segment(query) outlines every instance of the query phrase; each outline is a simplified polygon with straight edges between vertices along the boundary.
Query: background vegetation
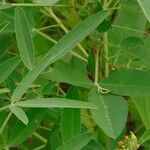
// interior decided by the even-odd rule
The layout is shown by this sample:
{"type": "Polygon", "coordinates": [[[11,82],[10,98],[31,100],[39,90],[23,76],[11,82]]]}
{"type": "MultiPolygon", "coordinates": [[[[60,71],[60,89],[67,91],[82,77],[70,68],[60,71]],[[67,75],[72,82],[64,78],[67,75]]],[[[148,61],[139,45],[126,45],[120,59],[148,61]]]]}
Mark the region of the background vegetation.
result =
{"type": "Polygon", "coordinates": [[[32,1],[28,0],[8,0],[0,2],[0,150],[41,150],[113,150],[134,150],[139,149],[150,150],[150,74],[149,70],[150,66],[150,40],[149,36],[150,20],[150,0],[36,0],[32,1]]]}

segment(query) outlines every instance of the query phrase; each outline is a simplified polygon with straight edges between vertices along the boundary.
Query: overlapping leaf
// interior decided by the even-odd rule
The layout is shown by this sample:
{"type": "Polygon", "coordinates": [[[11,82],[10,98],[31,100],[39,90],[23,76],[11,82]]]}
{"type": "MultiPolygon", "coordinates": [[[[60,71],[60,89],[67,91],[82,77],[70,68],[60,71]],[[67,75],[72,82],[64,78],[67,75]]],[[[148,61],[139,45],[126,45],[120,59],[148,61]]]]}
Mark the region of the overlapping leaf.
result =
{"type": "Polygon", "coordinates": [[[102,11],[90,17],[84,21],[67,34],[53,47],[39,63],[39,64],[35,66],[33,70],[28,73],[19,85],[15,90],[12,96],[12,101],[18,101],[26,91],[26,90],[33,82],[42,71],[49,65],[58,60],[67,54],[72,49],[82,40],[94,30],[108,15],[108,11],[102,11]]]}

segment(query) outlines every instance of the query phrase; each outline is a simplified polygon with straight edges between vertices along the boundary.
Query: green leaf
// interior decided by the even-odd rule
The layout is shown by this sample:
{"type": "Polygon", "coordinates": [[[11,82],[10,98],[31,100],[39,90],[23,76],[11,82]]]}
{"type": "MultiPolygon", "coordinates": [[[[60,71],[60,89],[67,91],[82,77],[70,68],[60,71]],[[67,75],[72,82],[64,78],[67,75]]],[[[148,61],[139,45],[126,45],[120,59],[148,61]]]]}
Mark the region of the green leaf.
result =
{"type": "Polygon", "coordinates": [[[117,11],[117,14],[119,14],[115,17],[113,22],[112,27],[108,32],[108,41],[110,45],[114,45],[110,47],[109,48],[109,56],[112,56],[113,61],[116,66],[116,64],[120,66],[121,66],[127,63],[129,59],[129,54],[127,55],[124,51],[120,51],[123,49],[119,48],[119,47],[121,43],[120,42],[125,38],[133,36],[143,38],[143,33],[145,30],[146,18],[145,18],[143,13],[139,13],[139,9],[138,4],[136,1],[136,0],[131,1],[131,0],[127,2],[127,0],[121,0],[120,2],[123,7],[117,11]],[[122,2],[125,1],[125,3],[122,2]]]}
{"type": "Polygon", "coordinates": [[[142,119],[143,123],[146,128],[146,129],[150,129],[150,116],[149,118],[150,114],[150,106],[149,108],[150,104],[150,97],[134,97],[133,100],[138,111],[142,119]]]}
{"type": "Polygon", "coordinates": [[[20,120],[17,120],[11,128],[10,132],[9,133],[8,143],[9,147],[16,147],[18,145],[22,144],[32,133],[38,126],[39,124],[46,114],[46,111],[44,110],[34,109],[27,111],[27,115],[29,119],[29,121],[28,125],[23,124],[20,120]]]}
{"type": "Polygon", "coordinates": [[[90,88],[93,84],[91,80],[87,77],[87,74],[86,69],[82,62],[81,62],[78,60],[74,59],[70,62],[64,62],[62,61],[58,63],[49,71],[42,73],[42,77],[46,79],[48,79],[52,81],[63,82],[71,84],[77,86],[85,87],[86,88],[90,88]]]}
{"type": "Polygon", "coordinates": [[[137,0],[137,1],[141,8],[144,14],[149,22],[150,24],[150,10],[149,5],[150,7],[150,1],[148,0],[137,0]]]}
{"type": "Polygon", "coordinates": [[[150,45],[150,38],[146,39],[143,43],[143,40],[141,38],[137,37],[130,37],[123,39],[123,41],[121,43],[122,48],[125,52],[126,51],[136,57],[140,59],[143,63],[143,64],[148,66],[149,68],[150,64],[150,53],[149,49],[150,45]]]}
{"type": "MultiPolygon", "coordinates": [[[[80,110],[78,109],[65,108],[62,110],[61,123],[61,131],[62,139],[63,143],[64,143],[76,136],[80,134],[81,128],[81,123],[80,110]]],[[[77,88],[75,87],[73,87],[68,90],[66,98],[74,99],[79,100],[79,92],[77,88]]]]}
{"type": "Polygon", "coordinates": [[[139,144],[141,145],[147,141],[150,140],[150,129],[148,130],[146,130],[142,135],[138,141],[139,144]]]}
{"type": "Polygon", "coordinates": [[[102,86],[111,90],[111,92],[119,95],[130,96],[149,96],[150,94],[150,79],[149,81],[150,76],[150,72],[146,71],[138,70],[122,70],[118,71],[114,71],[113,73],[111,73],[109,77],[103,80],[100,84],[102,86]]]}
{"type": "Polygon", "coordinates": [[[19,85],[15,90],[12,96],[11,102],[12,101],[18,101],[26,91],[27,89],[38,76],[47,66],[58,60],[64,56],[69,53],[70,49],[71,50],[81,41],[93,31],[108,15],[108,11],[102,11],[90,17],[77,26],[71,31],[67,34],[61,39],[59,41],[46,55],[33,70],[28,73],[19,85]]]}
{"type": "Polygon", "coordinates": [[[10,106],[9,108],[13,114],[25,124],[27,125],[28,123],[28,118],[24,111],[20,108],[15,106],[10,106]]]}
{"type": "Polygon", "coordinates": [[[120,96],[113,95],[109,94],[105,95],[101,95],[101,94],[97,92],[96,88],[93,88],[89,93],[89,101],[97,106],[98,106],[99,109],[97,110],[91,110],[92,115],[98,126],[109,136],[115,139],[120,135],[124,128],[126,123],[128,112],[128,108],[127,104],[124,99],[120,96]]]}
{"type": "Polygon", "coordinates": [[[91,139],[91,134],[86,132],[86,133],[81,134],[73,138],[67,142],[63,144],[63,145],[56,149],[59,150],[69,150],[67,149],[75,150],[79,150],[83,148],[92,138],[91,139]]]}
{"type": "Polygon", "coordinates": [[[9,59],[1,64],[0,65],[0,84],[4,81],[6,80],[4,79],[8,79],[7,78],[14,70],[19,64],[20,62],[20,58],[18,56],[14,56],[16,57],[13,57],[9,59]]]}
{"type": "Polygon", "coordinates": [[[82,108],[93,109],[97,109],[97,107],[93,104],[88,103],[79,101],[73,100],[62,98],[35,98],[37,99],[28,100],[15,103],[16,106],[25,107],[34,108],[38,108],[36,107],[41,108],[82,108]]]}
{"type": "Polygon", "coordinates": [[[28,20],[26,15],[23,9],[19,7],[18,6],[15,10],[15,19],[14,17],[15,23],[15,28],[17,43],[20,54],[23,62],[26,66],[27,67],[31,70],[33,67],[35,63],[35,52],[33,43],[32,38],[31,32],[30,30],[32,29],[30,29],[28,20]]]}

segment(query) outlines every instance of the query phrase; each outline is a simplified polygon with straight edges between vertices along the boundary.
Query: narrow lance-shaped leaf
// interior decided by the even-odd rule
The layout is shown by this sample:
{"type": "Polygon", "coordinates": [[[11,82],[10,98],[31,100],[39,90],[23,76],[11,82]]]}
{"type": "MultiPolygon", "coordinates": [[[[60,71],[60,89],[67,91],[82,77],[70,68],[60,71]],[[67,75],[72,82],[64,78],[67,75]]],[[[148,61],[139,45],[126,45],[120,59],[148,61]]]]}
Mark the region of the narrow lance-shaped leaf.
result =
{"type": "Polygon", "coordinates": [[[91,139],[91,134],[86,132],[86,133],[81,134],[73,138],[67,142],[63,144],[63,145],[56,149],[59,150],[69,150],[67,149],[74,150],[78,150],[82,149],[85,145],[87,145],[92,138],[91,139]]]}
{"type": "Polygon", "coordinates": [[[16,57],[13,57],[4,62],[5,63],[0,64],[0,84],[4,81],[6,80],[4,79],[8,79],[7,78],[14,70],[18,65],[20,62],[20,58],[18,56],[14,56],[16,57]]]}
{"type": "Polygon", "coordinates": [[[150,23],[150,10],[149,5],[150,7],[150,1],[148,0],[137,0],[137,1],[139,4],[144,14],[150,23]]]}
{"type": "Polygon", "coordinates": [[[111,92],[119,95],[130,96],[150,96],[150,72],[146,71],[138,70],[122,70],[120,71],[115,71],[112,73],[111,73],[109,77],[100,82],[100,85],[111,90],[111,92]]]}
{"type": "MultiPolygon", "coordinates": [[[[61,123],[61,134],[63,142],[64,143],[76,136],[80,134],[81,126],[81,122],[80,111],[79,109],[65,108],[62,110],[61,123]]],[[[68,98],[75,99],[79,100],[79,92],[77,88],[76,87],[72,87],[68,90],[66,98],[67,97],[68,98]]]]}
{"type": "Polygon", "coordinates": [[[26,15],[23,9],[19,7],[18,6],[15,10],[15,28],[17,43],[20,54],[23,62],[26,66],[27,67],[31,70],[33,67],[35,63],[35,52],[33,43],[30,29],[28,20],[26,15]]]}
{"type": "Polygon", "coordinates": [[[71,50],[81,41],[95,29],[108,15],[110,13],[107,11],[102,11],[90,17],[77,26],[71,31],[67,34],[61,39],[59,41],[46,55],[33,70],[28,73],[19,85],[15,90],[12,96],[12,101],[18,101],[26,91],[27,89],[42,71],[49,65],[58,60],[67,54],[71,50]]]}
{"type": "Polygon", "coordinates": [[[91,110],[92,115],[98,126],[109,136],[115,139],[120,135],[124,128],[126,123],[128,111],[127,103],[125,101],[121,96],[111,95],[112,94],[103,95],[102,94],[97,92],[96,88],[94,88],[90,91],[89,96],[89,101],[97,106],[100,109],[95,110],[91,110]]]}
{"type": "Polygon", "coordinates": [[[28,118],[24,111],[20,108],[15,106],[10,106],[9,108],[13,114],[25,124],[27,125],[28,123],[28,118]]]}
{"type": "Polygon", "coordinates": [[[93,104],[88,103],[79,101],[73,100],[62,98],[35,98],[37,99],[28,100],[15,103],[16,106],[24,107],[35,108],[84,108],[93,109],[97,109],[97,107],[93,104]]]}

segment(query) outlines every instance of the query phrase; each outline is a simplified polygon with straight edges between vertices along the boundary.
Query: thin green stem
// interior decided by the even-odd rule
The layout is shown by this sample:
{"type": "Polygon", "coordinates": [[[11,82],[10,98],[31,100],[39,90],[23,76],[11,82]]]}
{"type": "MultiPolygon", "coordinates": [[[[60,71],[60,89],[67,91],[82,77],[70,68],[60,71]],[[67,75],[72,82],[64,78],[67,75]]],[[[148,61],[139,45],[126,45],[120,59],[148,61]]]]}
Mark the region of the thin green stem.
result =
{"type": "MultiPolygon", "coordinates": [[[[40,31],[37,29],[33,29],[32,31],[37,33],[42,36],[46,39],[50,41],[55,44],[58,42],[54,39],[50,37],[44,33],[40,31]]],[[[76,57],[82,60],[87,63],[87,59],[86,59],[77,53],[73,51],[71,51],[71,54],[76,57]]]]}
{"type": "Polygon", "coordinates": [[[108,41],[108,33],[106,33],[108,32],[104,33],[104,44],[105,42],[104,47],[104,57],[105,59],[104,64],[105,76],[106,78],[109,74],[109,58],[108,45],[106,44],[108,41]]]}
{"type": "Polygon", "coordinates": [[[58,27],[58,24],[54,25],[52,25],[40,28],[36,28],[36,30],[40,31],[45,30],[52,28],[58,27]]]}
{"type": "Polygon", "coordinates": [[[12,112],[9,112],[8,116],[6,117],[0,129],[0,135],[1,135],[7,124],[9,120],[12,115],[12,112]]]}
{"type": "Polygon", "coordinates": [[[10,105],[6,105],[8,106],[4,106],[0,108],[0,112],[1,112],[9,108],[10,105]]]}
{"type": "Polygon", "coordinates": [[[95,61],[95,84],[98,84],[99,74],[99,48],[96,52],[95,61]]]}
{"type": "Polygon", "coordinates": [[[34,132],[31,134],[42,142],[46,144],[47,142],[48,141],[39,134],[35,132],[34,132]]]}
{"type": "Polygon", "coordinates": [[[55,44],[57,43],[57,41],[53,39],[44,33],[40,31],[37,29],[33,29],[33,31],[37,33],[50,41],[55,44]]]}
{"type": "Polygon", "coordinates": [[[112,25],[113,28],[116,28],[128,30],[141,33],[144,34],[147,32],[143,31],[132,28],[124,26],[116,25],[112,25]]]}
{"type": "Polygon", "coordinates": [[[38,150],[42,149],[46,146],[47,140],[37,133],[35,132],[34,131],[32,135],[38,139],[43,143],[42,145],[35,148],[32,150],[38,150]]]}
{"type": "MultiPolygon", "coordinates": [[[[49,11],[49,13],[53,19],[57,22],[59,27],[66,33],[70,32],[69,31],[64,25],[61,21],[54,13],[52,9],[45,8],[48,13],[49,11]]],[[[78,47],[85,56],[88,57],[88,53],[86,51],[82,46],[81,44],[76,45],[78,46],[78,47]]]]}

